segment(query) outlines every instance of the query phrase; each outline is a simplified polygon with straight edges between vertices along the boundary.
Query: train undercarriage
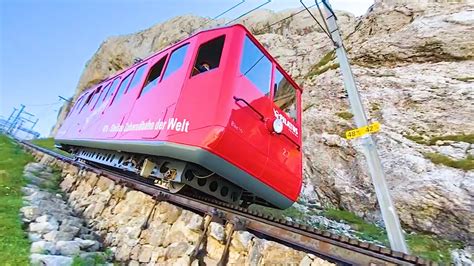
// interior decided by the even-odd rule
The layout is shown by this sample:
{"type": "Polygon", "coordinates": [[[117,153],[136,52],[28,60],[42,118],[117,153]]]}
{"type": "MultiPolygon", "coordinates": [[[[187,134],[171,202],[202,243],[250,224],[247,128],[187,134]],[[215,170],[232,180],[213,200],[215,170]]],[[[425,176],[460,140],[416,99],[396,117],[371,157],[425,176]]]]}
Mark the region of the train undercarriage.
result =
{"type": "Polygon", "coordinates": [[[167,189],[172,193],[178,193],[186,190],[199,191],[199,192],[225,202],[243,207],[247,207],[252,204],[256,204],[270,207],[274,207],[264,200],[234,184],[226,179],[203,167],[196,164],[171,158],[154,156],[93,148],[73,146],[58,147],[67,151],[80,160],[116,170],[126,171],[135,174],[136,178],[140,178],[147,182],[163,188],[167,189]]]}

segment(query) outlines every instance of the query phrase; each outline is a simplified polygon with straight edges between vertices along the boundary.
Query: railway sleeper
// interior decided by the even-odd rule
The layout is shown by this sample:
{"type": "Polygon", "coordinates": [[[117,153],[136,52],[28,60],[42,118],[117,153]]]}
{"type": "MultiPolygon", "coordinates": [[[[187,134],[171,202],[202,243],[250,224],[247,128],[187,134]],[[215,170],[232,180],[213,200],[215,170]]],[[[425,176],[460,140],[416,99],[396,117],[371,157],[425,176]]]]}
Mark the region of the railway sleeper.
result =
{"type": "Polygon", "coordinates": [[[166,188],[173,193],[177,193],[186,186],[190,187],[225,202],[237,205],[248,204],[248,193],[244,193],[243,189],[212,172],[197,165],[183,161],[164,157],[152,157],[140,154],[129,154],[118,151],[114,151],[82,147],[74,149],[75,156],[79,159],[135,173],[148,181],[152,181],[155,185],[166,188]]]}

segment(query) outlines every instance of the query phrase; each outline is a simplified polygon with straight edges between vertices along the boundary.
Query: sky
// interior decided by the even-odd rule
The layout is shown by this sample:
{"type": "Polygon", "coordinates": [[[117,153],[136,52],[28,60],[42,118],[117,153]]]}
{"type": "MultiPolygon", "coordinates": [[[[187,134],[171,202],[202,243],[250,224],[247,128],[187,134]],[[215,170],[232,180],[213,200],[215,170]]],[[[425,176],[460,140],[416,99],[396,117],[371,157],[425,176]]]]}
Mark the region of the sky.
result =
{"type": "MultiPolygon", "coordinates": [[[[22,103],[26,106],[25,110],[40,119],[35,129],[43,136],[48,136],[51,128],[56,122],[57,113],[63,102],[58,96],[68,98],[73,95],[81,74],[87,62],[107,37],[137,32],[179,15],[190,14],[213,17],[240,2],[245,1],[234,11],[226,14],[226,18],[234,18],[246,11],[266,2],[266,0],[83,0],[0,0],[0,118],[7,119],[14,107],[18,108],[22,103]]],[[[363,15],[372,4],[374,0],[330,0],[334,9],[348,11],[356,15],[363,15]]],[[[277,11],[289,8],[301,8],[300,0],[273,0],[264,7],[277,11]]],[[[304,0],[307,6],[314,4],[313,0],[304,0]]]]}

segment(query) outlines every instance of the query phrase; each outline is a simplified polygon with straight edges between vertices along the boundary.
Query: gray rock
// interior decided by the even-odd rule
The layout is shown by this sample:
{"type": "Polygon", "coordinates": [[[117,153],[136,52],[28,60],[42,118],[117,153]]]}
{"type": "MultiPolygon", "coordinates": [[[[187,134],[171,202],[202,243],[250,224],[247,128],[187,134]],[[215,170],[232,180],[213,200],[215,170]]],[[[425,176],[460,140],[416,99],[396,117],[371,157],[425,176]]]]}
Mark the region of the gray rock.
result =
{"type": "Polygon", "coordinates": [[[67,225],[61,224],[60,228],[59,226],[59,231],[71,234],[74,236],[76,236],[82,228],[71,225],[67,225]]]}
{"type": "Polygon", "coordinates": [[[81,250],[96,251],[100,248],[100,244],[98,241],[94,240],[89,240],[78,238],[76,238],[73,240],[79,242],[81,250]]]}
{"type": "Polygon", "coordinates": [[[215,239],[219,241],[223,241],[225,236],[224,227],[220,224],[213,222],[211,222],[210,225],[210,236],[214,237],[215,239]]]}
{"type": "Polygon", "coordinates": [[[67,266],[72,265],[73,259],[72,257],[63,256],[51,255],[31,254],[30,259],[31,265],[35,265],[56,266],[67,266]]]}
{"type": "Polygon", "coordinates": [[[56,231],[52,231],[44,235],[43,236],[44,239],[50,241],[54,242],[63,241],[68,241],[73,240],[74,236],[75,235],[69,232],[60,231],[54,230],[56,231]]]}
{"type": "Polygon", "coordinates": [[[31,195],[39,190],[38,189],[37,187],[33,188],[34,187],[30,187],[26,186],[28,187],[22,187],[21,191],[23,191],[21,192],[27,196],[31,195]]]}
{"type": "Polygon", "coordinates": [[[455,142],[450,145],[456,148],[460,149],[464,151],[468,150],[469,146],[470,148],[470,143],[462,142],[455,142]]]}
{"type": "Polygon", "coordinates": [[[44,234],[54,230],[57,230],[58,228],[58,223],[54,221],[50,222],[44,222],[36,223],[38,222],[30,223],[29,227],[29,231],[34,232],[36,232],[44,234]]]}
{"type": "Polygon", "coordinates": [[[460,160],[464,158],[466,155],[466,149],[453,146],[439,146],[441,147],[437,147],[438,152],[446,156],[448,156],[454,159],[460,160]]]}
{"type": "Polygon", "coordinates": [[[49,215],[43,215],[39,217],[36,218],[38,219],[34,220],[38,223],[43,223],[48,222],[51,218],[51,216],[49,215]]]}
{"type": "Polygon", "coordinates": [[[80,243],[77,241],[58,241],[56,244],[57,253],[62,255],[71,256],[76,255],[80,253],[80,243]]]}
{"type": "Polygon", "coordinates": [[[30,251],[31,253],[48,254],[55,254],[56,251],[55,244],[51,242],[47,241],[39,240],[41,241],[33,242],[31,245],[30,251]]]}
{"type": "Polygon", "coordinates": [[[30,221],[32,221],[39,217],[41,214],[42,213],[40,209],[36,206],[25,206],[20,209],[20,211],[23,215],[23,217],[30,221]]]}
{"type": "Polygon", "coordinates": [[[41,234],[32,233],[28,233],[28,238],[31,242],[35,242],[41,240],[42,237],[41,234]]]}

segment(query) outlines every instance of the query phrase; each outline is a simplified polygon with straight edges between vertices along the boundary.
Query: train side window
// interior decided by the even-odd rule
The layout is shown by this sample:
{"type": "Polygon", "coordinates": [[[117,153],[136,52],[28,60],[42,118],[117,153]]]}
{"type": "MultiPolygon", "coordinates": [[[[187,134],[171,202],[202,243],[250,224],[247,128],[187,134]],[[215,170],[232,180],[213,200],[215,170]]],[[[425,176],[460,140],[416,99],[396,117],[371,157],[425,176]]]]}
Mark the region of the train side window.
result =
{"type": "Polygon", "coordinates": [[[140,81],[141,81],[146,69],[147,65],[148,64],[143,64],[145,65],[142,65],[136,69],[135,74],[130,84],[129,89],[133,89],[136,85],[137,86],[140,81]]]}
{"type": "Polygon", "coordinates": [[[80,111],[78,112],[81,113],[85,106],[88,105],[94,93],[92,92],[90,93],[86,96],[86,99],[81,107],[80,111]]]}
{"type": "Polygon", "coordinates": [[[78,99],[71,110],[70,113],[71,114],[75,112],[79,109],[79,105],[80,106],[84,96],[79,97],[78,99]]]}
{"type": "Polygon", "coordinates": [[[220,62],[225,39],[225,35],[221,36],[213,39],[203,44],[199,47],[198,54],[194,66],[192,73],[192,76],[202,73],[215,68],[219,67],[220,62]]]}
{"type": "Polygon", "coordinates": [[[165,79],[173,73],[177,71],[183,64],[189,44],[186,44],[182,46],[173,51],[171,55],[163,76],[163,79],[165,79]]]}
{"type": "Polygon", "coordinates": [[[102,90],[101,92],[102,86],[99,86],[95,91],[95,93],[90,102],[90,104],[94,107],[96,103],[102,92],[102,90]]]}
{"type": "Polygon", "coordinates": [[[276,69],[273,87],[274,91],[274,96],[273,103],[277,106],[296,122],[297,118],[297,104],[296,89],[291,84],[278,69],[276,69]]]}
{"type": "Polygon", "coordinates": [[[104,101],[104,100],[109,92],[110,88],[110,86],[112,83],[113,82],[109,82],[104,88],[101,94],[101,96],[98,100],[97,104],[99,104],[104,101]]]}
{"type": "Polygon", "coordinates": [[[271,62],[263,53],[252,41],[247,35],[245,38],[242,59],[240,66],[241,73],[247,77],[264,95],[269,96],[270,94],[270,90],[271,72],[272,66],[271,62]]]}
{"type": "Polygon", "coordinates": [[[157,63],[155,63],[150,70],[147,78],[144,84],[144,86],[141,92],[140,97],[149,91],[156,86],[158,82],[162,72],[164,65],[166,61],[166,56],[162,57],[157,63]]]}
{"type": "Polygon", "coordinates": [[[123,79],[117,92],[115,98],[112,99],[112,103],[115,102],[119,101],[123,94],[125,94],[126,89],[127,89],[129,84],[132,77],[133,72],[131,73],[130,73],[123,79]]]}
{"type": "Polygon", "coordinates": [[[111,96],[112,98],[114,94],[120,81],[120,77],[118,78],[117,78],[113,81],[111,86],[108,92],[108,93],[104,99],[104,101],[110,98],[111,96]]]}

